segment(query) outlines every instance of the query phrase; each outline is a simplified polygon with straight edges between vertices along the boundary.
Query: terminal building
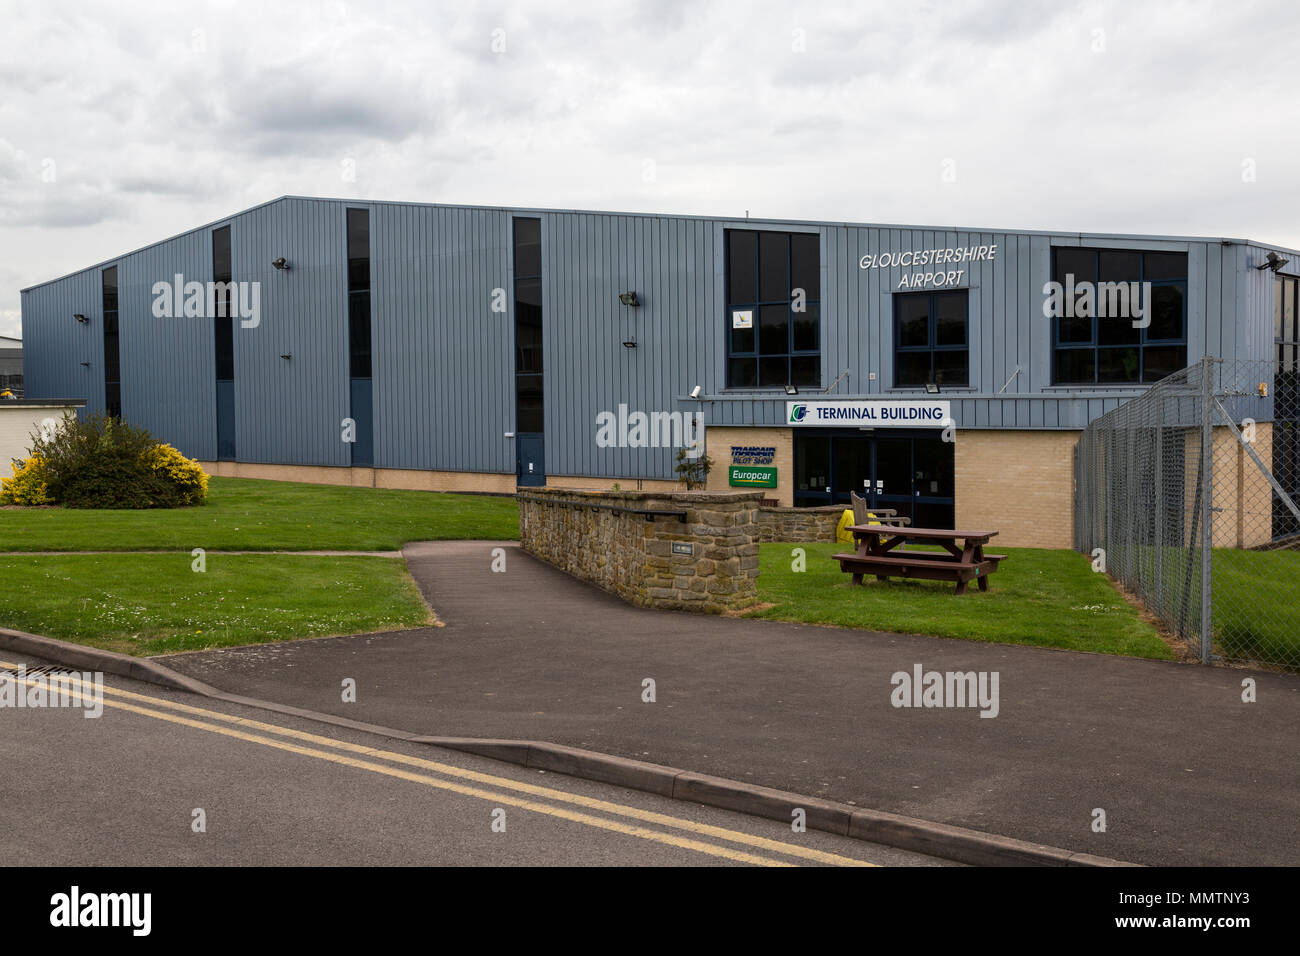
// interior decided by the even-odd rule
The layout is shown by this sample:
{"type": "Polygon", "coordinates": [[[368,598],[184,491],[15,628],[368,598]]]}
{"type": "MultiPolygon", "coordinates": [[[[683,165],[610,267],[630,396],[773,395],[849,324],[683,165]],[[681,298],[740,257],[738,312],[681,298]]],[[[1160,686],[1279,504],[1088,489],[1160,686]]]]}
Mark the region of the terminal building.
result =
{"type": "Polygon", "coordinates": [[[1089,421],[1202,357],[1269,360],[1296,341],[1298,252],[1247,240],[720,218],[285,197],[22,291],[26,397],[72,399],[145,427],[219,475],[439,490],[511,493],[517,485],[637,489],[677,488],[678,452],[702,436],[710,489],[760,488],[774,505],[802,507],[847,503],[853,491],[924,526],[998,529],[1002,546],[1070,547],[1074,443],[1089,421]]]}

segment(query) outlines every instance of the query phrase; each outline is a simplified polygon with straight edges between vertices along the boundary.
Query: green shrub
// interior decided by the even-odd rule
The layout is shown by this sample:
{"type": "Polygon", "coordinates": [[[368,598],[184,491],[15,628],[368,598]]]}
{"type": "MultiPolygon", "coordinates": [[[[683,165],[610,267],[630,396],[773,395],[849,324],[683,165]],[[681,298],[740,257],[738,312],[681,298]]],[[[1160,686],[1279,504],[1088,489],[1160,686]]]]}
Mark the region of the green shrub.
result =
{"type": "Polygon", "coordinates": [[[201,503],[206,493],[207,477],[197,463],[185,458],[172,447],[158,442],[144,429],[102,414],[92,414],[82,420],[70,415],[49,435],[35,436],[32,453],[43,460],[48,496],[65,507],[121,509],[168,508],[201,503]]]}

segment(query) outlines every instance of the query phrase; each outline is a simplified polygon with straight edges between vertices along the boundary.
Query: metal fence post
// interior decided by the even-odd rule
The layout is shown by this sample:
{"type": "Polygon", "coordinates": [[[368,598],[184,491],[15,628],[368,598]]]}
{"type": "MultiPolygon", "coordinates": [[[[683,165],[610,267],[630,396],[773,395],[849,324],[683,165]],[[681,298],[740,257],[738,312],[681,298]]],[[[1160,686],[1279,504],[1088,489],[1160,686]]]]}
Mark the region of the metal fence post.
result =
{"type": "Polygon", "coordinates": [[[1201,418],[1201,463],[1203,471],[1203,492],[1201,498],[1201,626],[1200,630],[1202,663],[1208,663],[1211,656],[1213,621],[1213,603],[1212,598],[1213,576],[1212,572],[1213,550],[1212,518],[1213,510],[1213,427],[1212,408],[1214,399],[1213,382],[1213,359],[1207,354],[1202,361],[1201,418]]]}
{"type": "Polygon", "coordinates": [[[1163,447],[1165,441],[1163,424],[1157,416],[1157,426],[1155,430],[1155,460],[1153,480],[1153,501],[1155,525],[1154,532],[1155,556],[1154,604],[1157,614],[1164,615],[1164,565],[1166,502],[1164,491],[1163,447]]]}

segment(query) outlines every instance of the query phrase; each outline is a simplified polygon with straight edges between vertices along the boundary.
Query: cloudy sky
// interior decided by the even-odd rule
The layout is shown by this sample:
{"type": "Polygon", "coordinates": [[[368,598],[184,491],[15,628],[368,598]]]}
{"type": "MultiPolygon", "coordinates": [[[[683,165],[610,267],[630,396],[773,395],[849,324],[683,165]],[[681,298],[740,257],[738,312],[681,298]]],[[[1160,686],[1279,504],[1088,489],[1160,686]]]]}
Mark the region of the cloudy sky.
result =
{"type": "Polygon", "coordinates": [[[1246,237],[1300,248],[1300,5],[1286,2],[1145,2],[789,3],[656,0],[541,3],[358,2],[182,3],[0,2],[0,335],[19,333],[19,290],[283,194],[441,202],[953,225],[1246,237]]]}

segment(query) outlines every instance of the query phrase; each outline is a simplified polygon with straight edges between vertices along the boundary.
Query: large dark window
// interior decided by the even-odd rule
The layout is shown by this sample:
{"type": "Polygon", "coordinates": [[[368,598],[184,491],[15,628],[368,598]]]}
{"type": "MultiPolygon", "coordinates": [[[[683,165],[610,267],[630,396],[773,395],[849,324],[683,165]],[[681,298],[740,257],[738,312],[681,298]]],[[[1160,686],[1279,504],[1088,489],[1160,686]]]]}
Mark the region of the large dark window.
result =
{"type": "Polygon", "coordinates": [[[1187,255],[1183,253],[1057,247],[1053,251],[1053,278],[1065,291],[1074,288],[1073,305],[1062,297],[1060,313],[1053,318],[1053,383],[1060,385],[1122,384],[1153,382],[1185,367],[1187,360],[1187,255]],[[1149,326],[1134,327],[1134,319],[1145,318],[1149,308],[1149,326]],[[1143,284],[1150,283],[1150,302],[1142,292],[1143,284]],[[1090,309],[1085,305],[1089,286],[1093,302],[1090,309]]]}
{"type": "Polygon", "coordinates": [[[894,296],[894,314],[895,356],[894,387],[922,387],[929,383],[951,386],[969,386],[968,292],[964,290],[921,293],[901,293],[894,296]]]}
{"type": "Polygon", "coordinates": [[[1300,281],[1293,277],[1276,276],[1275,281],[1275,342],[1278,371],[1289,373],[1300,370],[1300,330],[1297,326],[1297,322],[1300,317],[1300,303],[1296,299],[1300,291],[1300,281]]]}
{"type": "Polygon", "coordinates": [[[102,270],[103,342],[104,374],[105,380],[105,412],[115,418],[121,418],[120,359],[119,340],[119,299],[117,266],[102,270]]]}
{"type": "Polygon", "coordinates": [[[820,337],[820,277],[819,236],[811,234],[742,230],[726,231],[727,286],[728,386],[732,388],[798,386],[821,386],[820,337]]]}
{"type": "MultiPolygon", "coordinates": [[[[1300,280],[1287,276],[1275,276],[1275,321],[1274,338],[1277,364],[1274,371],[1272,391],[1273,419],[1271,442],[1273,475],[1293,499],[1300,497],[1300,280]]],[[[1278,538],[1300,533],[1300,525],[1281,497],[1274,494],[1272,536],[1278,538]]]]}
{"type": "MultiPolygon", "coordinates": [[[[236,446],[234,392],[234,318],[231,307],[231,293],[228,287],[218,286],[219,300],[215,301],[213,319],[216,392],[217,460],[236,460],[236,446]]],[[[212,237],[213,278],[215,282],[227,284],[232,282],[231,230],[228,226],[213,230],[212,237]]]]}
{"type": "Polygon", "coordinates": [[[355,424],[355,440],[350,444],[352,465],[373,465],[372,336],[369,210],[350,208],[347,212],[348,299],[348,338],[350,405],[350,416],[355,424]]]}
{"type": "Polygon", "coordinates": [[[516,429],[518,433],[540,434],[544,432],[544,410],[542,276],[540,219],[516,218],[513,222],[515,302],[516,429]]]}

